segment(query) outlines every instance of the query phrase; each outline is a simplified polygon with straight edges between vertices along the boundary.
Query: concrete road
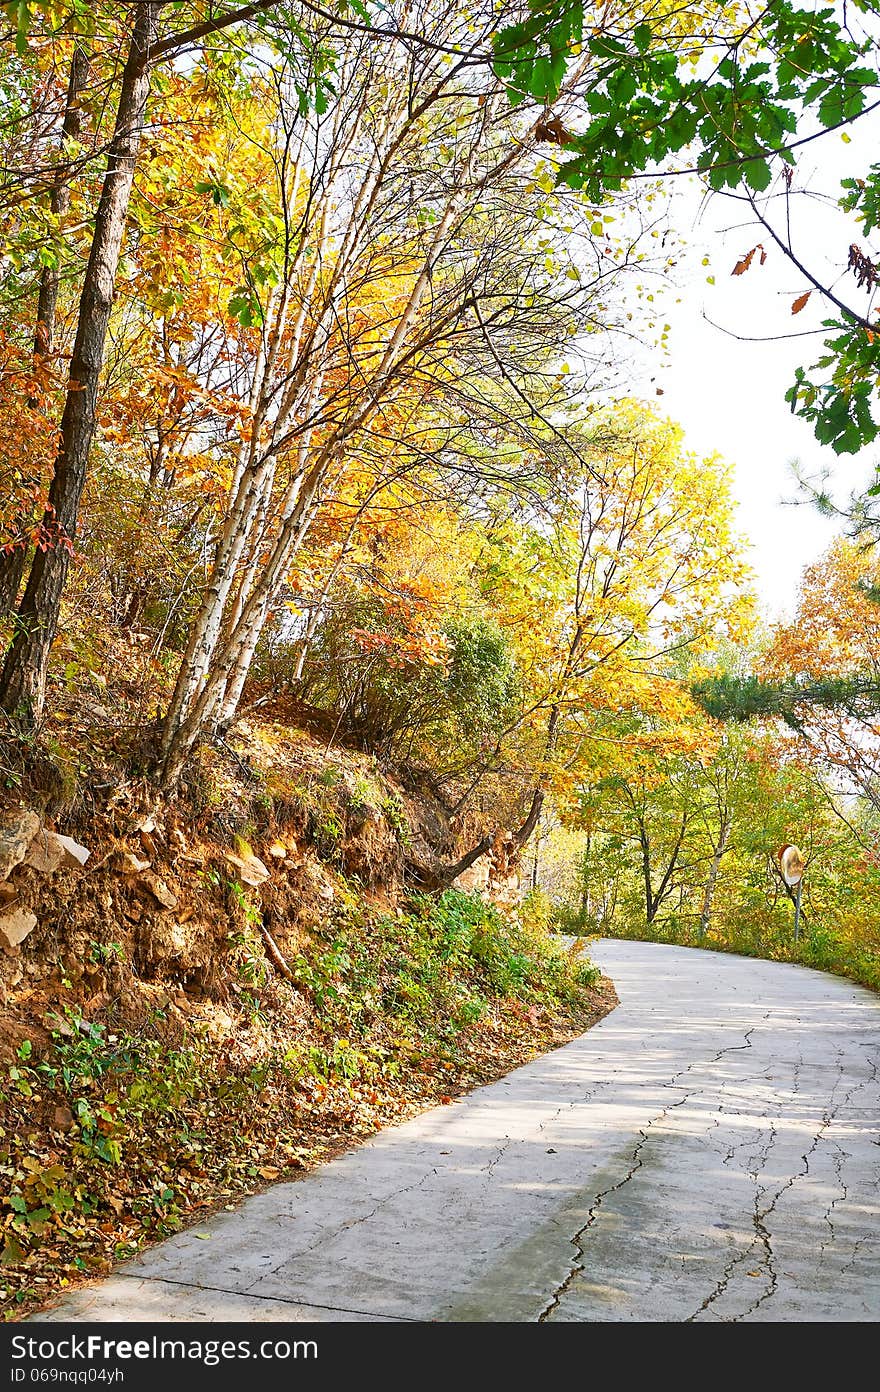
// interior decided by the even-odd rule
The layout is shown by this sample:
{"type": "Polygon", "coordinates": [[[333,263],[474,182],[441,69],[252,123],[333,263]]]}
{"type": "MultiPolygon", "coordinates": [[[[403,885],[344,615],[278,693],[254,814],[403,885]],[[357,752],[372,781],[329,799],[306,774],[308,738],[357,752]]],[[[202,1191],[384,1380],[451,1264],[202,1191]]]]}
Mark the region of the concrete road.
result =
{"type": "Polygon", "coordinates": [[[166,1241],[101,1284],[70,1295],[46,1319],[573,1321],[876,1321],[880,1316],[880,999],[844,981],[797,967],[649,944],[602,940],[593,955],[616,983],[621,1004],[608,1018],[576,1041],[453,1104],[424,1113],[296,1182],[281,1183],[225,1214],[166,1241]]]}

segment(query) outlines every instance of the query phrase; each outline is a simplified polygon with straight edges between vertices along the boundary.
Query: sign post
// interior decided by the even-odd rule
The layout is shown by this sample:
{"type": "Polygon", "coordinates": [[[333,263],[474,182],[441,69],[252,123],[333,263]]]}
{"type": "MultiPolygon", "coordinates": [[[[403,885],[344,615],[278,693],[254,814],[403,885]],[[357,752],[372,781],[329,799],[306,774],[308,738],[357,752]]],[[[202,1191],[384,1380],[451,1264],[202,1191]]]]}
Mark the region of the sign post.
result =
{"type": "Polygon", "coordinates": [[[780,853],[779,862],[782,875],[787,887],[795,889],[794,906],[794,941],[798,943],[800,927],[802,883],[805,867],[804,858],[799,848],[794,845],[785,845],[780,853]]]}

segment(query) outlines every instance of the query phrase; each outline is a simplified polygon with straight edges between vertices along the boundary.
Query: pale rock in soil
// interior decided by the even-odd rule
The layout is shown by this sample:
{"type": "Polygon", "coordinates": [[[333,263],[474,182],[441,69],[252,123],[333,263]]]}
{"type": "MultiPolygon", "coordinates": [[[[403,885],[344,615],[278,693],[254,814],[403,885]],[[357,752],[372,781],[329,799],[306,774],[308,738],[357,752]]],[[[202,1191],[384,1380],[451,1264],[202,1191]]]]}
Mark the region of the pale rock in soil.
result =
{"type": "Polygon", "coordinates": [[[91,855],[91,851],[69,837],[40,827],[31,842],[24,860],[25,864],[44,874],[51,874],[60,868],[82,868],[91,855]]]}
{"type": "Polygon", "coordinates": [[[225,852],[226,858],[239,872],[239,876],[244,883],[256,887],[270,878],[270,871],[263,861],[254,855],[240,856],[229,851],[225,852]]]}
{"type": "Polygon", "coordinates": [[[141,859],[131,852],[122,852],[119,858],[119,868],[125,874],[138,874],[150,868],[150,861],[141,859]]]}
{"type": "Polygon", "coordinates": [[[37,925],[37,918],[32,912],[19,908],[13,908],[0,915],[0,946],[11,948],[18,946],[37,925]]]}
{"type": "Polygon", "coordinates": [[[480,857],[453,880],[452,887],[464,893],[483,893],[487,891],[489,886],[491,867],[489,857],[484,855],[480,857]]]}
{"type": "Polygon", "coordinates": [[[50,875],[58,869],[62,862],[65,853],[59,837],[41,827],[31,842],[23,863],[45,875],[50,875]]]}
{"type": "Polygon", "coordinates": [[[61,834],[49,833],[60,845],[63,852],[61,863],[61,868],[83,868],[91,855],[91,851],[78,843],[72,838],[61,834]]]}
{"type": "Polygon", "coordinates": [[[163,907],[171,909],[176,907],[178,902],[177,895],[154,873],[149,872],[139,875],[137,883],[148,891],[163,907]]]}
{"type": "Polygon", "coordinates": [[[11,810],[0,816],[0,880],[6,880],[13,869],[24,860],[30,845],[40,827],[40,820],[38,815],[32,811],[20,808],[11,810]]]}

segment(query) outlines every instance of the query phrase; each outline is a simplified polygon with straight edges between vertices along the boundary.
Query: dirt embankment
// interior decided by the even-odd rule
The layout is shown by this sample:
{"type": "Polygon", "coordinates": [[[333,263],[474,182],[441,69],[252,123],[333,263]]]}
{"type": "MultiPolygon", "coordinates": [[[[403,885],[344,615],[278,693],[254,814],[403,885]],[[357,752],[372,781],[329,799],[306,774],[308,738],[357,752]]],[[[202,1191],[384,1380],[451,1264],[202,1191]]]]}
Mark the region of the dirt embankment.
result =
{"type": "MultiPolygon", "coordinates": [[[[613,1006],[613,995],[580,960],[555,956],[543,931],[462,896],[419,895],[438,863],[455,859],[482,834],[480,809],[457,825],[427,778],[383,772],[368,755],[334,748],[306,733],[268,720],[239,728],[233,744],[206,752],[175,800],[158,804],[147,782],[111,771],[102,794],[59,808],[33,784],[0,808],[0,1213],[0,1309],[14,1319],[71,1283],[101,1272],[142,1245],[284,1174],[297,1174],[390,1122],[486,1081],[586,1028],[613,1006]]],[[[501,844],[460,886],[510,903],[515,879],[501,844]]]]}

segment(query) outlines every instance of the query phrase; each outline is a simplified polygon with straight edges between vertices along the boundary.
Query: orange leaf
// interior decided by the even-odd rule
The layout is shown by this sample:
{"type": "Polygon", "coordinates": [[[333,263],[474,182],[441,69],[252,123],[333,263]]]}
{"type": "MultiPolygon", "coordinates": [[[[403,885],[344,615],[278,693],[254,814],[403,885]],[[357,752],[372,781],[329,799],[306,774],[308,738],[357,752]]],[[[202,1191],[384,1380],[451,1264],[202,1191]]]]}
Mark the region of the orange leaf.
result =
{"type": "Polygon", "coordinates": [[[811,296],[812,291],[807,291],[796,298],[792,304],[791,309],[792,314],[796,314],[802,311],[811,296]]]}
{"type": "Polygon", "coordinates": [[[753,260],[756,251],[760,252],[759,264],[762,265],[766,262],[767,256],[763,244],[758,243],[737,262],[732,272],[732,276],[739,276],[749,270],[753,260]]]}

